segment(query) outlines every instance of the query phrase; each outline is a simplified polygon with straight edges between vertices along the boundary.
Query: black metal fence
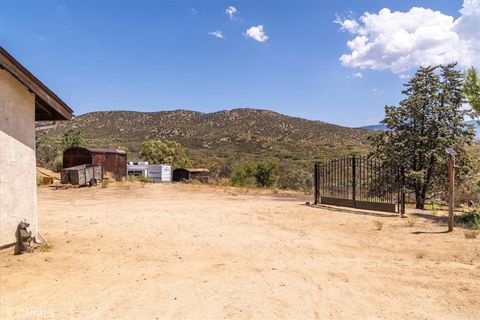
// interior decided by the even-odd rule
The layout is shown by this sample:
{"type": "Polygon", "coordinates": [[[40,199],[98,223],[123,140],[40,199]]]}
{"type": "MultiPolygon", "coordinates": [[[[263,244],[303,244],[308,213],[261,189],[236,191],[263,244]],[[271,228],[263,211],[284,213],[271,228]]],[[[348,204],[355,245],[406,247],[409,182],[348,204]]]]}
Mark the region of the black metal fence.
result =
{"type": "Polygon", "coordinates": [[[403,173],[399,166],[395,166],[389,165],[378,160],[366,157],[344,157],[325,163],[316,163],[314,170],[315,196],[315,204],[319,203],[337,205],[365,209],[404,213],[403,173]]]}

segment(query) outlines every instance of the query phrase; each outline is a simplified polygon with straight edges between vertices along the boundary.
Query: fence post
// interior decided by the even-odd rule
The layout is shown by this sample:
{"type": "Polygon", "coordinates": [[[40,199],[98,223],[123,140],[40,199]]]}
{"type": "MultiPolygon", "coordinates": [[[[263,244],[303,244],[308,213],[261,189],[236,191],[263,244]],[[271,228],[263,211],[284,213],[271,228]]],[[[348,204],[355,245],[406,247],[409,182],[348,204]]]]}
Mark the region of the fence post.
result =
{"type": "Polygon", "coordinates": [[[354,155],[352,158],[352,193],[353,207],[356,208],[356,158],[354,155]]]}
{"type": "Polygon", "coordinates": [[[319,163],[315,163],[314,168],[314,204],[319,204],[320,202],[320,190],[319,171],[319,163]]]}
{"type": "Polygon", "coordinates": [[[406,203],[405,205],[406,198],[406,192],[405,179],[405,175],[404,168],[402,165],[401,170],[401,193],[401,205],[400,203],[401,208],[400,212],[401,216],[404,216],[405,214],[406,203]]]}

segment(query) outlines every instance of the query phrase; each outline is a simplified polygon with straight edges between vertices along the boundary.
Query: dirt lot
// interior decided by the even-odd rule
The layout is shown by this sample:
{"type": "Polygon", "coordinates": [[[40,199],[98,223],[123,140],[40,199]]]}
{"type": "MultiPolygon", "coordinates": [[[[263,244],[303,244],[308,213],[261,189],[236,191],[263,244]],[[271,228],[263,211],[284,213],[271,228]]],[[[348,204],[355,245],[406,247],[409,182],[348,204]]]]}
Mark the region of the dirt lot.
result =
{"type": "Polygon", "coordinates": [[[295,319],[480,319],[480,239],[467,240],[460,228],[452,234],[441,233],[447,228],[428,219],[418,219],[414,227],[407,226],[406,219],[388,216],[377,216],[309,207],[302,204],[306,199],[299,196],[216,187],[185,185],[145,185],[126,183],[103,188],[58,190],[54,191],[44,188],[39,189],[39,217],[42,231],[53,248],[13,257],[11,249],[1,251],[1,319],[157,319],[174,318],[197,319],[243,318],[264,319],[282,318],[295,319]],[[384,222],[382,231],[375,230],[373,219],[384,222]]]}

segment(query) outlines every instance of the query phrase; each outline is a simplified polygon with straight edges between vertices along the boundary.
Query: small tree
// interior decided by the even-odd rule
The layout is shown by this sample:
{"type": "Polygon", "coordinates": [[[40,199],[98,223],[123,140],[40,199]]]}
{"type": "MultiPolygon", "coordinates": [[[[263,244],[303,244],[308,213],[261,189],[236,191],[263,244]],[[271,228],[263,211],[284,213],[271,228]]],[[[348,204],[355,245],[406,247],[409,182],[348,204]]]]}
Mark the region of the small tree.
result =
{"type": "Polygon", "coordinates": [[[48,168],[53,170],[58,169],[58,161],[61,165],[61,157],[62,151],[61,147],[58,142],[47,140],[37,139],[36,140],[36,157],[37,165],[48,168]]]}
{"type": "Polygon", "coordinates": [[[155,164],[163,164],[167,163],[171,164],[173,168],[193,166],[193,162],[188,156],[185,148],[179,143],[175,141],[167,140],[163,141],[157,140],[149,140],[144,142],[141,146],[140,151],[140,156],[144,159],[150,163],[155,164]]]}
{"type": "Polygon", "coordinates": [[[480,79],[476,70],[472,66],[466,73],[465,78],[464,89],[468,102],[475,111],[480,115],[480,79]]]}
{"type": "Polygon", "coordinates": [[[261,162],[257,164],[256,169],[255,177],[258,185],[265,187],[271,187],[276,182],[278,177],[276,175],[277,164],[274,162],[268,161],[270,162],[261,162]]]}
{"type": "Polygon", "coordinates": [[[83,143],[83,139],[82,135],[80,131],[70,128],[65,131],[65,132],[63,136],[62,143],[62,145],[63,149],[67,149],[67,148],[79,146],[83,143]]]}
{"type": "MultiPolygon", "coordinates": [[[[302,190],[305,192],[310,193],[313,188],[313,177],[312,173],[304,169],[297,168],[290,168],[288,172],[289,173],[285,173],[280,177],[281,181],[281,188],[285,188],[297,190],[302,190]]],[[[280,180],[279,183],[280,185],[280,180]]]]}
{"type": "Polygon", "coordinates": [[[465,116],[472,115],[470,111],[463,108],[465,98],[463,88],[463,74],[455,69],[455,63],[446,66],[430,67],[421,67],[405,85],[405,89],[401,92],[407,97],[397,106],[385,106],[385,119],[381,122],[388,127],[389,131],[376,133],[371,136],[373,155],[389,163],[402,165],[405,169],[407,186],[415,191],[417,209],[424,209],[427,193],[438,187],[444,187],[446,183],[446,165],[445,147],[453,148],[458,153],[457,160],[457,172],[460,176],[469,170],[470,162],[464,147],[473,142],[473,128],[464,123],[465,116]]]}
{"type": "Polygon", "coordinates": [[[232,186],[243,187],[249,185],[254,186],[256,180],[254,176],[256,171],[256,166],[254,162],[242,162],[244,163],[239,163],[234,167],[232,175],[230,181],[232,186]]]}

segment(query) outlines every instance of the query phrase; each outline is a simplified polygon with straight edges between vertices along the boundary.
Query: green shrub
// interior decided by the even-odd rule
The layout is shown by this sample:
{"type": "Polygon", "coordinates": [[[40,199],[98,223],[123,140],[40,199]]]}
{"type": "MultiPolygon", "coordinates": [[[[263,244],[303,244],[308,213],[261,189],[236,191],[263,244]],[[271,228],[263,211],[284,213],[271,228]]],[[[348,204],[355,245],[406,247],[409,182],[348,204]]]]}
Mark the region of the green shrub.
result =
{"type": "Polygon", "coordinates": [[[465,226],[465,227],[474,229],[479,230],[480,228],[480,214],[475,208],[474,210],[462,214],[456,217],[456,223],[465,226]]]}
{"type": "Polygon", "coordinates": [[[107,188],[109,184],[109,180],[108,178],[106,179],[102,179],[101,186],[103,188],[107,188]]]}
{"type": "Polygon", "coordinates": [[[230,177],[230,182],[232,186],[241,187],[245,186],[246,177],[247,177],[246,173],[244,169],[240,167],[236,167],[233,172],[231,179],[230,177]]]}
{"type": "Polygon", "coordinates": [[[255,179],[254,175],[255,171],[255,164],[251,162],[246,162],[244,163],[240,163],[235,166],[232,176],[230,179],[230,182],[232,186],[241,187],[253,185],[255,184],[255,179]]]}
{"type": "Polygon", "coordinates": [[[280,178],[278,183],[280,188],[298,190],[304,191],[306,193],[311,193],[313,188],[313,177],[312,173],[306,170],[302,169],[291,169],[280,178]]]}
{"type": "Polygon", "coordinates": [[[257,184],[260,186],[265,187],[269,187],[273,186],[276,182],[278,178],[276,174],[277,166],[278,165],[274,162],[270,161],[266,162],[261,162],[257,163],[256,168],[255,176],[257,184]]]}

